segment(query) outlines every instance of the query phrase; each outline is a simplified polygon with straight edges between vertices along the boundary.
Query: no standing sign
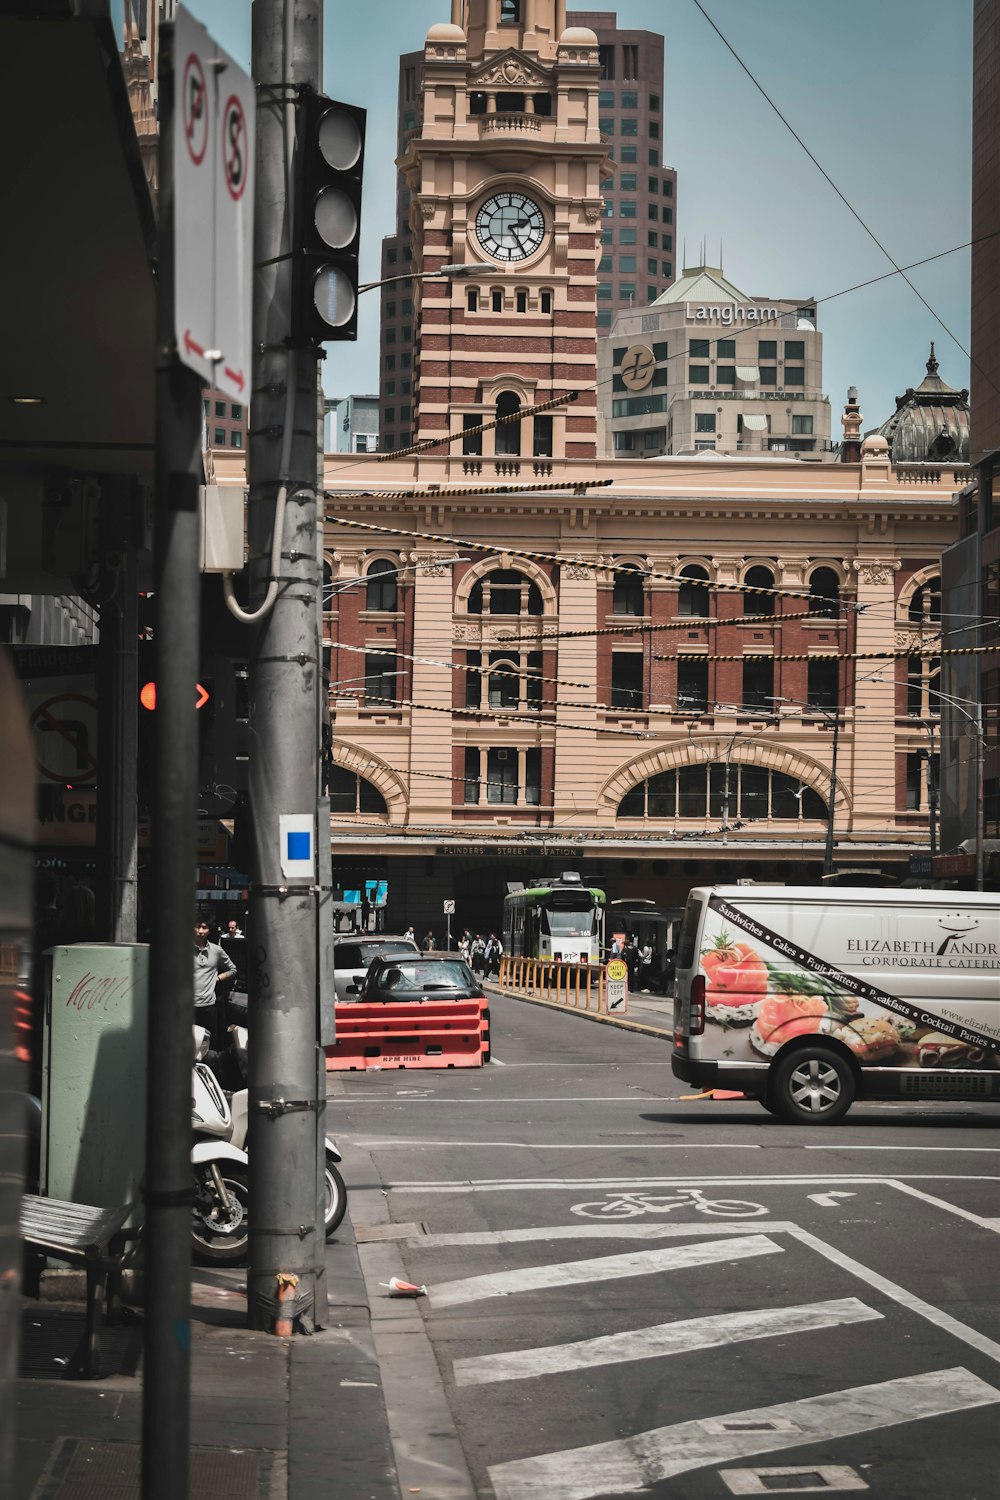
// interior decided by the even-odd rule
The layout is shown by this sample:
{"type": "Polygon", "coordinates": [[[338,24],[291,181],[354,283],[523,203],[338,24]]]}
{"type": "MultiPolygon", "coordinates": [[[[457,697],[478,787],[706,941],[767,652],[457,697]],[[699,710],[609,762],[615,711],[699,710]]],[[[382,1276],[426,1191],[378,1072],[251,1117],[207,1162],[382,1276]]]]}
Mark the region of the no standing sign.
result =
{"type": "Polygon", "coordinates": [[[172,128],[175,183],[175,336],[179,360],[235,400],[249,401],[251,365],[255,103],[254,82],[183,7],[178,7],[175,25],[175,103],[172,128]]]}

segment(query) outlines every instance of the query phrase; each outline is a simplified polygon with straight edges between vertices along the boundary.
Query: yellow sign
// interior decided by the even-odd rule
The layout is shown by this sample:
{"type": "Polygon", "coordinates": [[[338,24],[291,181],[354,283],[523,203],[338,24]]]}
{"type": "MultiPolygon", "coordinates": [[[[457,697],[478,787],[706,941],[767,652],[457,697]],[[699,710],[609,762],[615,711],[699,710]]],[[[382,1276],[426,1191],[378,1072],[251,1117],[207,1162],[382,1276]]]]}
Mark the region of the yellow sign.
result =
{"type": "Polygon", "coordinates": [[[608,962],[606,970],[608,979],[613,982],[626,980],[628,976],[628,967],[625,961],[619,958],[613,958],[608,962]]]}

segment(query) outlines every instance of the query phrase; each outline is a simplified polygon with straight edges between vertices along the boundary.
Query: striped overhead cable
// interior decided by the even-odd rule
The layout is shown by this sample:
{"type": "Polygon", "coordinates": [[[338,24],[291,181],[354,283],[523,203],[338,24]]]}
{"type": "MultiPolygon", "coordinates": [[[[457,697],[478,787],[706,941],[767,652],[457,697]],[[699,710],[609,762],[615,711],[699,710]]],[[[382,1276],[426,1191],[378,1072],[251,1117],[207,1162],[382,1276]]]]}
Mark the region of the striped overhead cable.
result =
{"type": "MultiPolygon", "coordinates": [[[[614,481],[610,479],[601,479],[554,481],[542,481],[530,484],[500,485],[453,486],[418,492],[410,490],[394,491],[377,490],[353,491],[348,494],[342,492],[324,491],[324,498],[376,499],[383,500],[412,499],[419,501],[434,501],[442,497],[464,497],[486,495],[516,495],[564,489],[587,489],[611,486],[614,481]]],[[[349,525],[353,523],[332,517],[324,517],[327,522],[349,525]]],[[[389,529],[372,526],[365,529],[384,530],[389,529]]],[[[477,550],[494,550],[481,547],[477,550]]]]}
{"type": "Polygon", "coordinates": [[[422,441],[403,449],[373,455],[378,463],[416,454],[452,441],[480,434],[506,424],[529,417],[577,400],[579,392],[574,390],[563,395],[529,407],[519,408],[517,412],[493,420],[476,427],[443,434],[439,437],[422,441]]]}
{"type": "MultiPolygon", "coordinates": [[[[396,700],[378,696],[366,695],[365,706],[373,704],[388,708],[408,708],[451,715],[486,717],[530,724],[535,727],[548,727],[538,713],[527,714],[513,711],[437,705],[396,700]]],[[[600,732],[642,739],[655,738],[652,732],[601,726],[600,732]]],[[[595,725],[561,721],[557,727],[594,732],[595,725]]],[[[596,705],[580,705],[588,709],[596,705]]]]}
{"type": "MultiPolygon", "coordinates": [[[[717,662],[732,662],[744,660],[750,656],[762,656],[775,661],[853,660],[857,661],[876,660],[897,660],[915,658],[926,660],[935,660],[947,656],[963,656],[1000,651],[1000,643],[979,646],[955,648],[907,649],[889,652],[857,652],[847,653],[825,652],[790,653],[772,653],[763,647],[749,646],[746,651],[736,654],[691,654],[696,659],[717,662]]],[[[677,660],[682,653],[667,655],[653,653],[653,660],[668,662],[677,660]]]]}
{"type": "MultiPolygon", "coordinates": [[[[487,553],[588,569],[595,572],[616,571],[606,562],[577,556],[569,557],[550,552],[505,546],[496,543],[380,525],[327,514],[323,519],[326,523],[379,534],[433,542],[487,553]]],[[[778,598],[818,598],[808,589],[780,589],[693,579],[685,575],[631,568],[641,578],[696,585],[710,591],[760,595],[778,598]]],[[[432,501],[446,490],[387,492],[385,498],[411,498],[420,502],[432,501]]],[[[384,492],[340,492],[323,489],[324,499],[382,498],[384,492]]],[[[614,480],[575,481],[580,488],[606,487],[614,480]]],[[[525,486],[524,490],[569,487],[568,483],[563,486],[548,484],[525,486]]],[[[486,489],[471,488],[461,492],[472,495],[490,492],[486,489]]],[[[626,563],[620,571],[626,571],[631,567],[626,563]]],[[[862,608],[855,603],[852,608],[862,608]]]]}

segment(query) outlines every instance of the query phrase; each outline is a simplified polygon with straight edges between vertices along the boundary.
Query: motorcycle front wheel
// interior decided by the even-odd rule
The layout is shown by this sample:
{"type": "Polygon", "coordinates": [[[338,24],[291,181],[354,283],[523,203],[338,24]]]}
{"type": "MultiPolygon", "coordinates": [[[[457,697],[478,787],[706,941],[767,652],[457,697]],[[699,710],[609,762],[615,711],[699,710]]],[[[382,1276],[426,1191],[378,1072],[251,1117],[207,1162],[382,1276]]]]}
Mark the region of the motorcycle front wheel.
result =
{"type": "Polygon", "coordinates": [[[346,1209],[347,1191],[343,1178],[332,1158],[328,1154],[326,1158],[325,1180],[326,1194],[324,1217],[325,1233],[327,1238],[338,1228],[344,1217],[346,1209]]]}
{"type": "Polygon", "coordinates": [[[209,1163],[202,1164],[195,1170],[195,1198],[192,1221],[193,1253],[199,1260],[219,1264],[235,1264],[244,1259],[249,1247],[249,1185],[246,1170],[238,1164],[226,1162],[218,1167],[229,1201],[228,1207],[220,1196],[209,1163]]]}

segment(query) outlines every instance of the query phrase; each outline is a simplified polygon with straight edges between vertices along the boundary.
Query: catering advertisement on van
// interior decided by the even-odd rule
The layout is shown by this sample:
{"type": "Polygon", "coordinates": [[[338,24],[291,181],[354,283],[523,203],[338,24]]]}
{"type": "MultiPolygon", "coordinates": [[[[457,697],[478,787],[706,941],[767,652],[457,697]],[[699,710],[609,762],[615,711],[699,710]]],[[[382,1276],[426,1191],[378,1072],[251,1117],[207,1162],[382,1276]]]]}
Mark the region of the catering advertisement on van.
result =
{"type": "MultiPolygon", "coordinates": [[[[849,1048],[860,1064],[907,1068],[976,1070],[1000,1068],[1000,1003],[986,1005],[950,998],[961,988],[955,971],[972,971],[993,990],[988,973],[1000,978],[1000,956],[992,924],[977,931],[933,924],[926,913],[913,935],[884,937],[873,922],[870,934],[856,912],[849,930],[838,937],[834,922],[826,924],[831,946],[845,951],[819,955],[782,934],[754,914],[752,900],[744,906],[712,893],[701,934],[700,971],[705,980],[706,1027],[697,1052],[703,1060],[767,1063],[787,1041],[805,1036],[833,1038],[849,1048]],[[884,986],[887,978],[899,978],[916,968],[938,974],[942,982],[910,987],[906,999],[884,986]]],[[[780,912],[771,909],[768,921],[776,921],[780,912]]]]}

